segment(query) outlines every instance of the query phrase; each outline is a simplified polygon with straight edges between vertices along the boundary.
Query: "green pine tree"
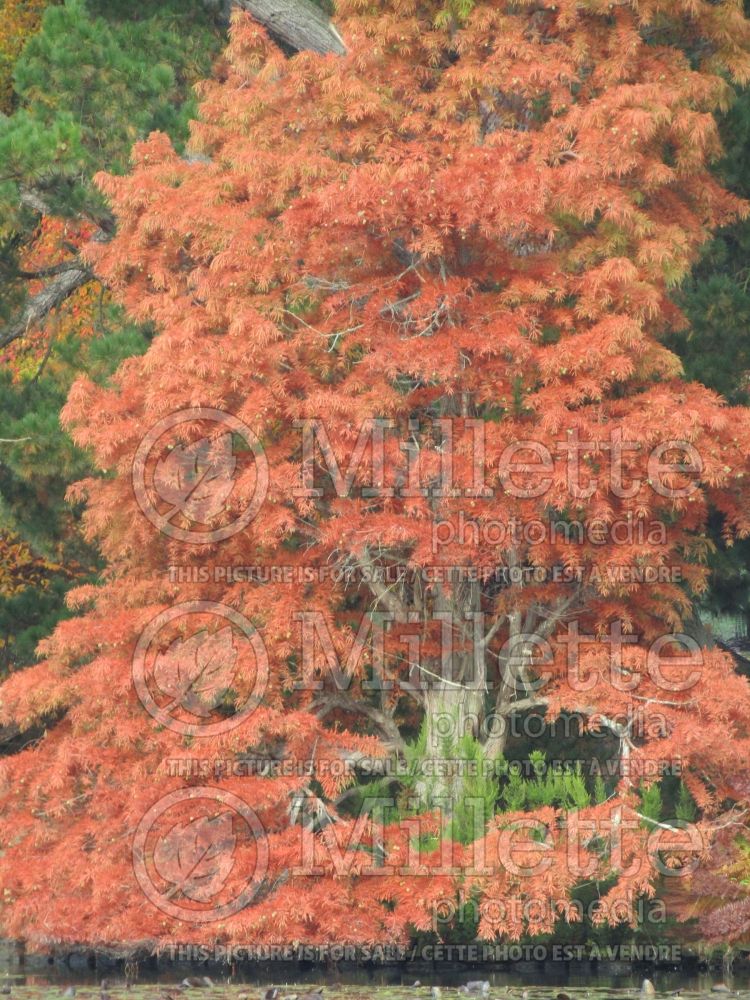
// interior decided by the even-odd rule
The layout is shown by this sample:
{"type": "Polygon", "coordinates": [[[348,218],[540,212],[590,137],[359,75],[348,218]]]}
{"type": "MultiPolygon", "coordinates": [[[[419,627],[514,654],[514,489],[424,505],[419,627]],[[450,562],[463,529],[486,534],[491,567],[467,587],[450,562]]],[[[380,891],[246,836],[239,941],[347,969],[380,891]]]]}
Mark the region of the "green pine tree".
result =
{"type": "MultiPolygon", "coordinates": [[[[156,129],[167,132],[180,149],[188,137],[188,121],[196,112],[192,83],[208,75],[225,33],[217,5],[199,0],[147,0],[135,6],[118,0],[69,0],[46,8],[39,31],[29,37],[14,68],[13,114],[0,117],[0,331],[18,312],[28,294],[29,278],[21,262],[38,238],[41,215],[111,227],[107,206],[91,181],[97,170],[125,171],[132,143],[156,129]]],[[[64,305],[45,330],[46,346],[15,349],[0,371],[0,403],[4,416],[2,437],[15,440],[0,446],[0,537],[12,553],[18,545],[28,548],[40,562],[32,576],[6,564],[0,572],[0,672],[31,662],[36,644],[65,613],[64,596],[73,582],[98,571],[98,555],[81,539],[78,510],[64,500],[69,484],[92,472],[87,456],[75,448],[60,425],[59,414],[73,380],[82,372],[95,380],[105,380],[123,358],[145,350],[149,332],[124,324],[122,314],[103,299],[101,309],[94,310],[83,337],[74,326],[67,332],[64,305]]]]}

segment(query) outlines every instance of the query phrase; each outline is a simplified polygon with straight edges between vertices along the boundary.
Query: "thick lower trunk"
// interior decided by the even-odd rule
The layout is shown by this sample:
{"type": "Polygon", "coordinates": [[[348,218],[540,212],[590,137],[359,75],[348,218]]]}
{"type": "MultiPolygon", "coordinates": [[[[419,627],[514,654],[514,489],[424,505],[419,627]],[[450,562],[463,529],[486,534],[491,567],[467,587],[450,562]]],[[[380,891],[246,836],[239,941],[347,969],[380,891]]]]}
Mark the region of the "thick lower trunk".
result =
{"type": "Polygon", "coordinates": [[[468,736],[476,738],[477,720],[481,721],[483,709],[483,692],[445,686],[426,691],[425,724],[426,737],[423,758],[420,765],[417,795],[421,806],[425,808],[441,807],[449,817],[464,797],[465,763],[462,759],[460,744],[463,737],[468,736]]]}
{"type": "MultiPolygon", "coordinates": [[[[482,738],[488,704],[492,703],[487,690],[486,650],[482,641],[484,636],[480,614],[481,591],[477,583],[462,587],[455,585],[448,594],[438,593],[434,609],[436,613],[446,615],[451,624],[454,644],[437,663],[434,659],[426,665],[427,688],[424,692],[425,720],[425,746],[416,788],[419,803],[423,808],[441,807],[449,820],[458,807],[464,804],[466,783],[472,768],[477,766],[476,753],[482,738]]],[[[502,751],[504,745],[493,735],[492,755],[495,759],[502,751]]],[[[487,757],[483,746],[482,756],[487,757]]]]}

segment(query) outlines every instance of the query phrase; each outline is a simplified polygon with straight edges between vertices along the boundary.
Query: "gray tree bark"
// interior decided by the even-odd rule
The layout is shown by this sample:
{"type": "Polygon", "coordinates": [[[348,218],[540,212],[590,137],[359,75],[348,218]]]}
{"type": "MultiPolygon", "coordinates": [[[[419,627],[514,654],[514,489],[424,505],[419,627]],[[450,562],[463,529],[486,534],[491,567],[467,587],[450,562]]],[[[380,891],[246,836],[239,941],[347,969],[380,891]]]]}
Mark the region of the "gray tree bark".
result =
{"type": "Polygon", "coordinates": [[[296,51],[308,50],[323,54],[330,53],[338,55],[346,55],[346,48],[340,36],[326,14],[310,0],[236,0],[236,5],[249,13],[265,27],[273,37],[296,51]]]}
{"type": "Polygon", "coordinates": [[[23,335],[31,328],[42,322],[52,310],[58,307],[75,291],[93,279],[93,273],[88,267],[75,261],[71,263],[70,268],[57,275],[37,294],[28,299],[20,316],[0,333],[0,347],[4,347],[23,335]]]}

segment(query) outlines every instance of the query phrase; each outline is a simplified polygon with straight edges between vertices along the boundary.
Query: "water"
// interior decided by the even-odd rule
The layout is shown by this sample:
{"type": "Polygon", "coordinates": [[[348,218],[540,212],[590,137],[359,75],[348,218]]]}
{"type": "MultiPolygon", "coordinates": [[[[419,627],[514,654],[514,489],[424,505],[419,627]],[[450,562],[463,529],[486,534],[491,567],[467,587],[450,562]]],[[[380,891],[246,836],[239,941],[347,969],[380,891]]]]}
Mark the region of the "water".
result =
{"type": "MultiPolygon", "coordinates": [[[[640,985],[645,977],[653,981],[657,993],[656,1000],[666,1000],[679,989],[683,1000],[733,1000],[730,995],[711,992],[713,986],[724,983],[738,1000],[750,1000],[750,963],[739,959],[732,969],[700,966],[696,955],[675,946],[613,953],[600,949],[600,961],[451,961],[457,953],[464,959],[487,954],[481,946],[458,951],[442,946],[422,952],[418,957],[430,960],[387,961],[390,953],[373,951],[378,961],[317,964],[310,962],[238,962],[233,966],[221,963],[171,961],[168,956],[131,961],[77,953],[56,952],[46,955],[28,955],[23,961],[14,947],[0,942],[0,985],[11,985],[11,1000],[60,1000],[63,989],[72,984],[78,987],[76,1000],[99,1000],[101,979],[108,979],[107,993],[112,1000],[261,1000],[262,990],[272,984],[283,988],[281,998],[322,986],[330,1000],[431,1000],[430,986],[442,987],[442,1000],[466,1000],[456,987],[472,979],[489,980],[491,987],[488,997],[474,1000],[556,1000],[556,993],[562,990],[573,1000],[640,1000],[640,985]],[[209,975],[214,982],[213,988],[188,988],[172,999],[165,996],[165,989],[176,986],[186,977],[209,975]],[[658,957],[659,962],[605,960],[608,954],[627,954],[628,958],[658,957]]],[[[554,950],[541,948],[541,954],[554,955],[554,950]]]]}
{"type": "Polygon", "coordinates": [[[322,985],[328,1000],[431,1000],[430,986],[440,985],[443,1000],[467,1000],[456,988],[470,979],[486,979],[492,984],[488,997],[474,1000],[556,1000],[556,993],[562,990],[573,1000],[640,1000],[640,985],[645,976],[652,980],[657,991],[656,1000],[666,1000],[675,991],[681,991],[682,1000],[732,1000],[732,996],[712,992],[712,987],[724,982],[738,1000],[750,1000],[750,967],[743,963],[730,971],[719,968],[673,967],[626,962],[524,962],[508,963],[406,962],[387,964],[342,964],[330,967],[294,962],[239,963],[233,969],[228,965],[172,963],[164,959],[129,963],[101,960],[98,967],[91,968],[85,956],[48,958],[30,955],[22,965],[12,952],[0,953],[0,985],[11,985],[11,1000],[61,1000],[62,990],[71,985],[78,987],[76,1000],[99,1000],[101,979],[108,979],[107,994],[113,1000],[262,1000],[262,990],[271,984],[281,987],[281,999],[322,985]],[[189,988],[168,999],[164,990],[176,987],[186,976],[208,976],[214,981],[213,988],[189,988]]]}

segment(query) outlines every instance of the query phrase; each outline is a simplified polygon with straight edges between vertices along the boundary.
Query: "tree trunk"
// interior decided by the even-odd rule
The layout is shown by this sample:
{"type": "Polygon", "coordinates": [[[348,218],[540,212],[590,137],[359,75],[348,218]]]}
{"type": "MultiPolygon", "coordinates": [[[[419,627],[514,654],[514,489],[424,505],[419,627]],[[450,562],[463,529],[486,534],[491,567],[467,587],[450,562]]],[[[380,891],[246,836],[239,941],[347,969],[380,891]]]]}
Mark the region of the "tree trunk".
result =
{"type": "Polygon", "coordinates": [[[471,632],[480,609],[480,588],[477,582],[462,586],[455,584],[448,596],[440,586],[437,590],[434,606],[435,616],[446,615],[446,627],[452,632],[448,641],[457,648],[444,651],[441,659],[428,661],[425,679],[428,689],[424,692],[426,743],[420,772],[416,787],[417,798],[424,807],[441,806],[449,818],[464,796],[465,762],[460,759],[459,742],[467,735],[477,738],[485,710],[486,673],[484,652],[476,656],[475,636],[471,632]]]}
{"type": "Polygon", "coordinates": [[[346,55],[346,49],[341,38],[325,13],[309,0],[236,0],[238,7],[247,11],[266,28],[273,37],[296,51],[310,50],[321,54],[332,53],[338,55],[346,55]]]}

